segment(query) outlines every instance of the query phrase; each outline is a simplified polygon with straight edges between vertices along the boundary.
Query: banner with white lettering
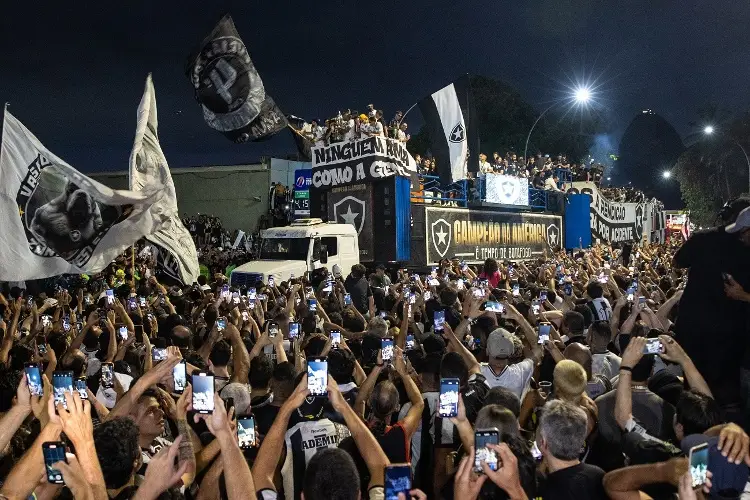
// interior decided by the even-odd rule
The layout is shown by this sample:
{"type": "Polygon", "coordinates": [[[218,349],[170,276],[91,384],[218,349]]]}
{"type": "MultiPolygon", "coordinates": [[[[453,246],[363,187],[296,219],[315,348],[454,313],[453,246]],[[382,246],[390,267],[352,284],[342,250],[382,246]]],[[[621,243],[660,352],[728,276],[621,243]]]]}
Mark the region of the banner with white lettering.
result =
{"type": "Polygon", "coordinates": [[[588,194],[592,199],[590,210],[590,223],[593,237],[610,243],[631,242],[640,242],[644,231],[644,222],[645,204],[616,202],[611,201],[604,197],[593,182],[574,182],[566,192],[570,194],[588,194]]]}
{"type": "Polygon", "coordinates": [[[459,258],[470,263],[480,263],[489,258],[501,260],[524,260],[550,255],[553,250],[563,246],[562,217],[553,215],[511,212],[485,211],[430,207],[425,207],[426,255],[428,263],[435,263],[444,258],[459,258]]]}
{"type": "Polygon", "coordinates": [[[395,140],[382,137],[373,137],[354,141],[344,141],[327,146],[312,148],[312,186],[324,190],[338,186],[343,186],[359,183],[368,183],[396,175],[411,177],[413,183],[417,182],[417,168],[415,160],[407,150],[404,143],[395,140]]]}
{"type": "Polygon", "coordinates": [[[2,223],[0,242],[0,281],[20,281],[50,277],[62,274],[95,273],[105,268],[126,248],[142,237],[160,230],[170,219],[161,200],[166,195],[163,176],[142,191],[114,190],[84,175],[48,150],[26,127],[6,110],[4,117],[0,158],[0,216],[2,223]]]}

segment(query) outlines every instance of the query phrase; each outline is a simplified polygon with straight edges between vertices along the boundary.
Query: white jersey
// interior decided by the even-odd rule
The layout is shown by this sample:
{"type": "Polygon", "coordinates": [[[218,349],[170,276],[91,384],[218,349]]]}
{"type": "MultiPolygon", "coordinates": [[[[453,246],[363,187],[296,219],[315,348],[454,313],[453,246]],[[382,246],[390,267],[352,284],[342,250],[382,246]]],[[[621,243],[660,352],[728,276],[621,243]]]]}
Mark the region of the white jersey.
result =
{"type": "Polygon", "coordinates": [[[511,391],[522,400],[528,388],[535,366],[534,360],[528,358],[518,363],[509,365],[497,375],[487,363],[481,363],[481,372],[490,388],[499,387],[503,387],[511,391]]]}

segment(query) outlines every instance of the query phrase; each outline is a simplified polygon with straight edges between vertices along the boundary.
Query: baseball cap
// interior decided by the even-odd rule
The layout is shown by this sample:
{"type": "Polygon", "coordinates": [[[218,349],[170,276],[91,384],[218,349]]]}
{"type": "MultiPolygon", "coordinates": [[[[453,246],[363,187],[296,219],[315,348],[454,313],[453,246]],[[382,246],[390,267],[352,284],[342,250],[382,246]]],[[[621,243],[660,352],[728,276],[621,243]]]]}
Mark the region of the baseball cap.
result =
{"type": "Polygon", "coordinates": [[[750,228],[750,207],[747,207],[740,212],[735,222],[726,226],[725,231],[728,233],[736,233],[746,229],[750,228]]]}
{"type": "Polygon", "coordinates": [[[514,353],[515,349],[513,342],[509,338],[510,333],[503,328],[496,328],[489,336],[487,342],[487,352],[489,357],[496,358],[507,359],[514,353]]]}
{"type": "Polygon", "coordinates": [[[701,434],[692,434],[684,438],[681,443],[681,449],[687,456],[691,448],[705,443],[708,444],[709,455],[708,460],[708,467],[712,474],[712,487],[710,492],[712,497],[733,498],[739,498],[744,490],[750,470],[745,463],[735,464],[728,461],[717,448],[719,437],[711,437],[701,434]]]}

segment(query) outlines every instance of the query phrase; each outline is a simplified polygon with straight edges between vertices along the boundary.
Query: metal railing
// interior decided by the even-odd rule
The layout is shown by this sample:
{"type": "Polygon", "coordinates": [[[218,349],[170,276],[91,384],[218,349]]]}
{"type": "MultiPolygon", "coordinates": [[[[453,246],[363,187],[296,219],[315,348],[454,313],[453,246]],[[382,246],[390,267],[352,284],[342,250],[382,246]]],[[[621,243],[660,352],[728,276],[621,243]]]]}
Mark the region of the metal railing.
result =
{"type": "Polygon", "coordinates": [[[417,203],[451,205],[466,207],[468,202],[468,182],[466,179],[455,182],[445,187],[442,187],[438,176],[419,175],[420,189],[417,191],[412,191],[410,196],[413,202],[417,203]]]}

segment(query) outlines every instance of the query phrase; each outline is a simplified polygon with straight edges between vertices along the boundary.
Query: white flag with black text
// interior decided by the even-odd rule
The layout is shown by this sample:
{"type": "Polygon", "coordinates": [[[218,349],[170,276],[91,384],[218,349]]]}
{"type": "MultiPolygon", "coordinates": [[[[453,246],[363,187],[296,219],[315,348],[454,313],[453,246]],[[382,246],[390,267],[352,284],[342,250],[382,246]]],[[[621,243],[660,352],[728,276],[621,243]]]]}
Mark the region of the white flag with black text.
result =
{"type": "Polygon", "coordinates": [[[146,236],[148,240],[158,246],[157,263],[157,270],[184,284],[193,284],[199,275],[199,267],[196,249],[191,236],[179,217],[175,187],[169,168],[158,139],[158,119],[154,87],[150,74],[146,82],[146,87],[137,112],[138,117],[135,139],[129,162],[129,175],[130,189],[134,191],[144,191],[163,183],[165,195],[160,201],[161,207],[168,216],[167,221],[160,230],[146,236]]]}
{"type": "Polygon", "coordinates": [[[4,116],[0,162],[0,247],[0,281],[21,281],[44,278],[63,274],[94,273],[102,270],[129,246],[145,235],[160,229],[168,219],[161,207],[160,201],[164,195],[163,186],[159,180],[141,192],[114,190],[86,176],[49,151],[24,125],[6,110],[4,116]]]}
{"type": "Polygon", "coordinates": [[[453,83],[423,99],[418,103],[429,131],[433,154],[437,161],[438,172],[444,185],[466,178],[466,165],[468,152],[467,125],[455,85],[453,83]]]}

